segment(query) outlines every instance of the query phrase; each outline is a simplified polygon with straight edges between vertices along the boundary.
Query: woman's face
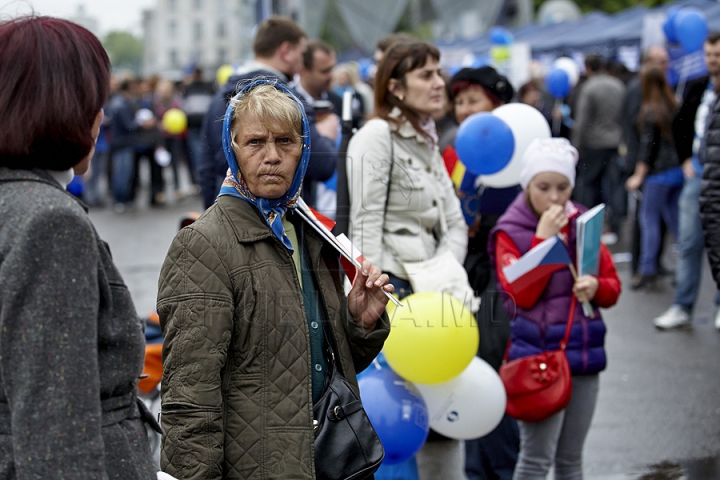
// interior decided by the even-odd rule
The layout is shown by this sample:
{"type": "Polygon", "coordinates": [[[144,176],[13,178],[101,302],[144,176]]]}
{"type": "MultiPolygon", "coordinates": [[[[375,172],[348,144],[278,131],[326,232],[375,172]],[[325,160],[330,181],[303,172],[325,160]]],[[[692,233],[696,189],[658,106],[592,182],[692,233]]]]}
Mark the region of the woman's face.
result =
{"type": "Polygon", "coordinates": [[[569,179],[563,175],[555,172],[543,172],[533,177],[528,186],[527,193],[532,207],[537,214],[541,215],[552,205],[559,205],[564,206],[570,198],[572,192],[572,188],[569,179]]]}
{"type": "Polygon", "coordinates": [[[429,55],[424,66],[413,70],[405,74],[405,85],[395,79],[391,80],[390,91],[392,94],[401,99],[405,106],[412,110],[423,119],[427,118],[434,112],[443,107],[445,83],[441,75],[441,70],[437,61],[429,55]]]}
{"type": "Polygon", "coordinates": [[[298,165],[302,150],[302,143],[295,140],[296,135],[291,126],[273,125],[271,132],[262,125],[254,112],[249,112],[242,119],[235,131],[235,143],[234,150],[240,170],[251,193],[257,197],[269,199],[276,199],[282,197],[290,188],[298,165]]]}
{"type": "Polygon", "coordinates": [[[457,122],[461,123],[472,114],[483,112],[488,112],[492,111],[494,107],[492,102],[485,93],[481,86],[474,84],[463,90],[456,95],[454,102],[455,113],[457,122]]]}

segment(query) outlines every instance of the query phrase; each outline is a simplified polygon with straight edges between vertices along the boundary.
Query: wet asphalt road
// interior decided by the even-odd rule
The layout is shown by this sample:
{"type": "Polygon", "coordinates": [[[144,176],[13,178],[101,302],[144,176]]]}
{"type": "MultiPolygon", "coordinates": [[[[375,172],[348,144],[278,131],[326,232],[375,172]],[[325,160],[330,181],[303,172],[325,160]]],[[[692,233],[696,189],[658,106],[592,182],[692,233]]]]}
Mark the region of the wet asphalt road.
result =
{"type": "MultiPolygon", "coordinates": [[[[714,286],[706,264],[699,300],[694,315],[694,327],[691,331],[659,332],[652,326],[651,319],[664,311],[672,301],[674,292],[668,276],[657,291],[637,293],[626,287],[617,306],[604,312],[608,330],[607,338],[608,368],[600,377],[601,385],[598,405],[585,447],[585,478],[596,480],[642,479],[647,480],[681,479],[696,480],[720,480],[720,333],[714,329],[714,286]]],[[[139,208],[134,212],[118,215],[108,209],[91,211],[90,215],[100,234],[110,245],[115,260],[133,296],[139,314],[144,315],[154,307],[159,271],[168,247],[177,229],[182,212],[201,209],[200,197],[190,197],[160,209],[139,208]]],[[[463,479],[461,464],[463,453],[457,442],[434,442],[427,445],[419,459],[422,480],[441,479],[463,479]]],[[[629,281],[628,264],[619,264],[618,269],[624,282],[629,281]]],[[[670,253],[667,264],[672,265],[673,257],[670,253]]]]}

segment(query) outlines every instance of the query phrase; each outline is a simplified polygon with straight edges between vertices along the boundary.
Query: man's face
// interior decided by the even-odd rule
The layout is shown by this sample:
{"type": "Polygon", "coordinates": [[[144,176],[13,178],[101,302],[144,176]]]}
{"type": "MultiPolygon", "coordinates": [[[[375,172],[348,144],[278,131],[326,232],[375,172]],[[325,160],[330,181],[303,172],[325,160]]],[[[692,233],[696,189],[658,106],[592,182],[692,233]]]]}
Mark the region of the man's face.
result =
{"type": "Polygon", "coordinates": [[[327,53],[317,48],[313,53],[313,61],[312,68],[303,70],[301,74],[303,87],[314,97],[319,97],[321,93],[330,90],[332,79],[333,69],[336,64],[336,58],[333,52],[327,53]]]}
{"type": "Polygon", "coordinates": [[[706,65],[710,76],[716,76],[720,75],[720,41],[713,44],[706,42],[704,44],[704,56],[706,65]]]}

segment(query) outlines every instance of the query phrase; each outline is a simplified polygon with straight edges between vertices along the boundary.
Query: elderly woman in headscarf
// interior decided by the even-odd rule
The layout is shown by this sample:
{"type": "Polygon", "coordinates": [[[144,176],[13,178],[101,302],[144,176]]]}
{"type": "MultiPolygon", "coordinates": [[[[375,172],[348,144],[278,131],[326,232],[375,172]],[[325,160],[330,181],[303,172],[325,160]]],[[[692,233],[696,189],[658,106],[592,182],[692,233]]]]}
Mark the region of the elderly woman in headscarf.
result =
{"type": "Polygon", "coordinates": [[[282,85],[258,78],[236,94],[224,118],[223,147],[230,169],[216,202],[192,225],[181,230],[173,241],[161,272],[157,307],[165,337],[162,391],[162,422],[164,429],[161,462],[164,471],[184,479],[315,478],[313,404],[321,398],[329,370],[335,362],[357,394],[356,373],[367,367],[381,349],[390,329],[384,312],[388,293],[393,291],[387,276],[365,261],[346,298],[338,266],[338,254],[295,212],[310,150],[307,118],[299,101],[282,85]],[[323,355],[329,345],[335,358],[323,355]]]}

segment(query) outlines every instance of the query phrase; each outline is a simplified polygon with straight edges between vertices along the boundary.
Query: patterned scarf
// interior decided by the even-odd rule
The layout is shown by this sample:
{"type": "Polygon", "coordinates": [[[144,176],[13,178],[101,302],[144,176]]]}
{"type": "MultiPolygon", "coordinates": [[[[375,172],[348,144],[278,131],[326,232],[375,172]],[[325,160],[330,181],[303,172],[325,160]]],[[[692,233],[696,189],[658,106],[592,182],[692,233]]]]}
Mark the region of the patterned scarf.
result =
{"type": "Polygon", "coordinates": [[[224,116],[222,142],[224,153],[229,166],[227,176],[223,183],[218,196],[229,195],[243,200],[255,206],[261,214],[274,234],[292,254],[293,248],[282,224],[282,217],[287,210],[295,208],[309,160],[310,152],[310,140],[309,123],[302,104],[289,89],[275,80],[260,78],[256,78],[239,92],[230,103],[224,116]],[[277,199],[269,199],[257,197],[250,192],[245,180],[240,172],[235,154],[232,148],[232,136],[231,127],[235,101],[260,84],[269,84],[291,97],[297,104],[302,114],[302,133],[303,143],[301,157],[290,188],[283,196],[277,199]]]}

